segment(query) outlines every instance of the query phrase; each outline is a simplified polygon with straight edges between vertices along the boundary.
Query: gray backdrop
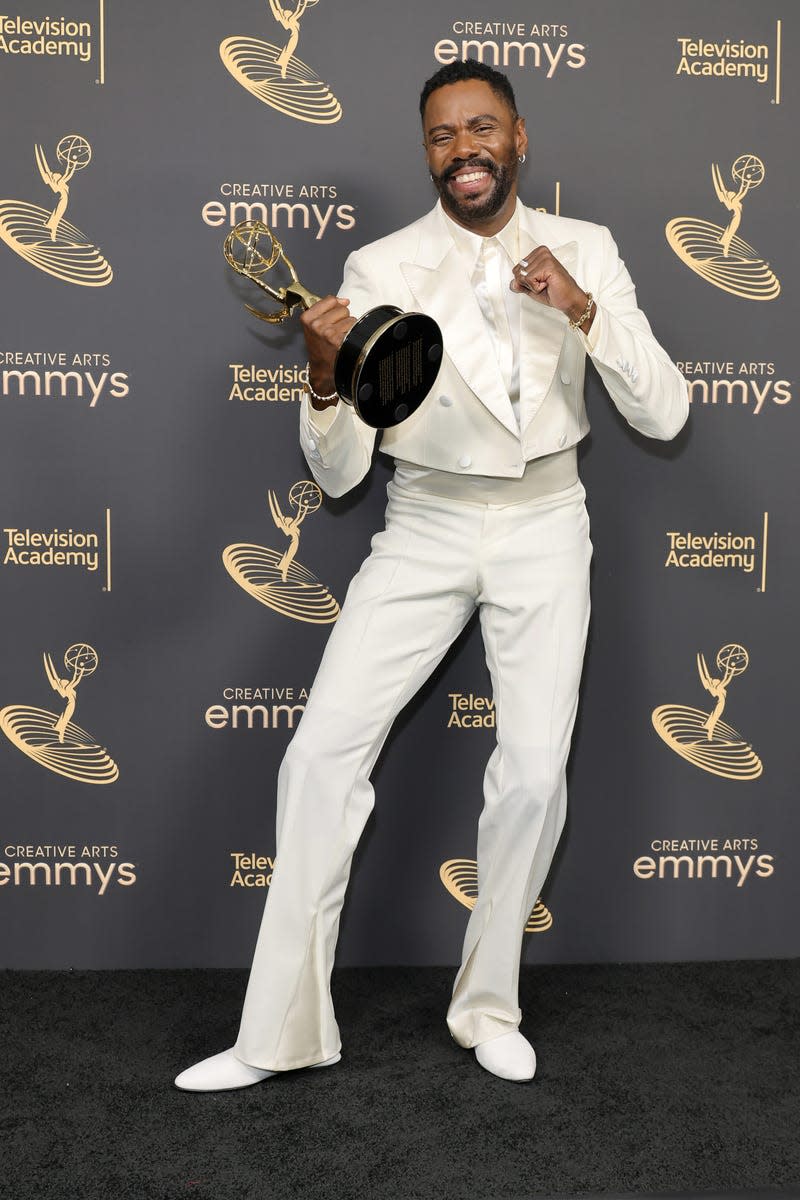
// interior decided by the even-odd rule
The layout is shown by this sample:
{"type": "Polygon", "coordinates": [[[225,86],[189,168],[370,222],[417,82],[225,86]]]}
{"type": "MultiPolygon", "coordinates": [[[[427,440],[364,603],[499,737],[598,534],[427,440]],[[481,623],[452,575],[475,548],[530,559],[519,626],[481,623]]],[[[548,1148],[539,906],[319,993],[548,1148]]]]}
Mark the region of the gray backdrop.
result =
{"type": "MultiPolygon", "coordinates": [[[[303,346],[297,323],[273,331],[250,317],[220,251],[225,231],[246,213],[231,202],[262,199],[304,281],[316,291],[336,290],[347,252],[420,216],[434,201],[422,154],[416,102],[421,84],[445,58],[476,56],[508,68],[532,142],[520,189],[526,203],[610,225],[657,336],[693,382],[691,421],[673,444],[651,443],[628,430],[590,369],[586,395],[593,430],[580,449],[595,548],[591,635],[572,762],[569,822],[524,959],[550,962],[791,956],[797,953],[797,740],[790,726],[797,668],[792,629],[798,594],[794,497],[797,239],[797,11],[785,0],[638,3],[562,0],[554,27],[550,7],[509,2],[490,31],[463,32],[474,13],[453,0],[363,9],[325,0],[301,13],[295,58],[267,104],[236,80],[219,56],[222,42],[250,37],[250,75],[288,42],[265,0],[130,5],[68,0],[48,17],[36,0],[19,0],[2,20],[0,98],[6,120],[0,174],[2,510],[0,705],[2,965],[15,967],[238,966],[249,962],[274,854],[274,781],[294,718],[310,685],[330,627],[288,618],[246,592],[224,569],[221,551],[236,542],[285,549],[266,502],[269,488],[287,513],[291,484],[309,477],[296,437],[303,346]],[[668,244],[664,227],[676,217],[725,227],[731,214],[715,193],[712,164],[733,196],[732,164],[747,154],[749,176],[732,260],[712,283],[668,244]],[[745,648],[750,665],[729,679],[724,713],[709,750],[696,730],[716,702],[701,684],[696,655],[724,683],[720,647],[745,648]],[[72,531],[72,551],[96,534],[97,561],[33,562],[55,530],[72,531]],[[64,652],[88,642],[98,667],[75,682],[64,652]],[[739,296],[772,271],[782,290],[768,301],[739,296]],[[673,741],[658,736],[650,714],[670,704],[673,741]],[[68,189],[68,206],[54,242],[45,221],[68,189]],[[53,726],[75,701],[63,744],[53,726]],[[312,122],[278,110],[307,102],[312,122]],[[251,366],[273,374],[257,382],[244,377],[251,366]],[[262,689],[247,701],[230,689],[262,689]]],[[[452,713],[481,718],[487,709],[451,697],[491,694],[474,624],[398,722],[375,773],[378,801],[357,855],[336,960],[344,964],[457,962],[468,912],[440,881],[443,863],[474,858],[483,766],[494,744],[492,727],[452,724],[452,713]]],[[[367,482],[305,519],[298,558],[340,601],[382,518],[389,464],[379,457],[367,482]]]]}

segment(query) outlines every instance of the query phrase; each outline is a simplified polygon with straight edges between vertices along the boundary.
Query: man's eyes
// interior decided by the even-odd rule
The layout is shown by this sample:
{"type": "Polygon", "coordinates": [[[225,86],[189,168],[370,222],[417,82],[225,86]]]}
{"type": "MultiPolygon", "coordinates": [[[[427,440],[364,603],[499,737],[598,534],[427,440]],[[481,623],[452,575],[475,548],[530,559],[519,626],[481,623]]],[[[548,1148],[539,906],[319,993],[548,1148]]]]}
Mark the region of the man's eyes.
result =
{"type": "MultiPolygon", "coordinates": [[[[434,136],[431,140],[431,144],[436,147],[440,147],[445,146],[452,139],[454,135],[449,133],[443,133],[434,136]]],[[[490,136],[496,131],[496,127],[489,124],[483,124],[474,128],[472,132],[482,136],[490,136]]]]}

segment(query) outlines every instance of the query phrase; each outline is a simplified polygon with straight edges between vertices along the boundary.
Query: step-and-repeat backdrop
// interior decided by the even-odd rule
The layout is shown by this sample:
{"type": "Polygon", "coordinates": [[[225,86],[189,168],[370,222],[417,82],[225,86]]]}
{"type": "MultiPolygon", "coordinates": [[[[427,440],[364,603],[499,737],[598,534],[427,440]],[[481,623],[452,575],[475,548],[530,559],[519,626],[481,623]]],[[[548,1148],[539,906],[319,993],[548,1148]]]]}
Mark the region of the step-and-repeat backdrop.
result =
{"type": "MultiPolygon", "coordinates": [[[[528,205],[609,225],[636,282],[642,308],[690,384],[691,420],[674,443],[653,443],[629,431],[590,370],[586,395],[593,430],[580,449],[595,548],[592,627],[570,775],[570,817],[556,863],[524,936],[526,962],[791,956],[800,951],[796,704],[797,518],[797,75],[800,23],[790,0],[667,0],[466,5],[460,0],[357,6],[337,0],[242,0],[128,4],[118,0],[11,0],[0,15],[0,105],[4,114],[0,171],[0,700],[2,965],[18,967],[235,966],[248,964],[274,863],[275,777],[348,583],[381,523],[391,465],[379,456],[368,480],[340,501],[319,496],[297,444],[305,358],[298,322],[268,328],[242,307],[256,296],[223,262],[222,240],[236,222],[257,217],[271,224],[312,291],[336,291],[347,252],[417,218],[436,200],[424,163],[417,106],[421,83],[441,65],[471,56],[509,72],[532,141],[519,188],[528,205]],[[281,580],[290,542],[297,542],[292,570],[281,580]]],[[[376,770],[377,805],[358,852],[341,928],[338,963],[456,963],[475,890],[475,846],[483,772],[495,738],[495,709],[475,623],[397,723],[376,770]]]]}

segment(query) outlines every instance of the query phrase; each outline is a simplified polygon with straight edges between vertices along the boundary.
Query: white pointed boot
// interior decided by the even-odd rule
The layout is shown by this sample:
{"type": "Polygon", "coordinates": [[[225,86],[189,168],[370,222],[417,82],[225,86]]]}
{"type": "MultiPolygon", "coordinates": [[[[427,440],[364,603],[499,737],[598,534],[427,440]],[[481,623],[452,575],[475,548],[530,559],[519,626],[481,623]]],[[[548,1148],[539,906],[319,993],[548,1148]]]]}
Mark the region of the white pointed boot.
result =
{"type": "Polygon", "coordinates": [[[497,1076],[511,1081],[524,1082],[530,1081],[534,1077],[536,1066],[536,1056],[533,1047],[519,1031],[512,1031],[476,1045],[474,1049],[477,1061],[484,1068],[497,1076]]]}
{"type": "MultiPolygon", "coordinates": [[[[251,1086],[281,1072],[257,1068],[244,1063],[235,1056],[232,1048],[201,1061],[180,1073],[175,1080],[175,1086],[182,1090],[200,1092],[230,1090],[251,1086]]],[[[309,1068],[332,1065],[340,1060],[342,1056],[338,1053],[332,1057],[319,1063],[311,1064],[309,1068]]]]}

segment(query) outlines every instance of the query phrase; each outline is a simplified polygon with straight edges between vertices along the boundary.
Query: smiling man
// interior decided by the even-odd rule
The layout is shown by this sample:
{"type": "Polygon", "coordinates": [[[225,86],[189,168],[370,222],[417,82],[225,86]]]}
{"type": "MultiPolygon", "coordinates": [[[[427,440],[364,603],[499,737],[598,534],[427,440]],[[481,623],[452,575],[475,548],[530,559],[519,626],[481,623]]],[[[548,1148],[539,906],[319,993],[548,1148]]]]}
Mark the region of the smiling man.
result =
{"type": "Polygon", "coordinates": [[[311,370],[309,392],[301,407],[301,442],[314,478],[329,495],[339,496],[356,485],[370,469],[376,436],[336,394],[333,373],[336,351],[355,317],[379,303],[430,313],[443,329],[445,355],[435,387],[412,417],[382,434],[381,449],[395,458],[384,529],[352,583],[325,651],[308,705],[279,772],[276,861],[235,1046],[184,1071],[175,1082],[183,1089],[203,1091],[245,1087],[292,1068],[329,1066],[339,1060],[341,1043],[329,989],[340,916],[354,851],[375,799],[369,776],[395,717],[424,682],[477,608],[496,708],[497,741],[484,775],[484,806],[477,826],[478,898],[469,920],[446,1019],[453,1039],[491,1073],[516,1082],[533,1078],[536,1052],[519,1028],[518,980],[523,929],[546,877],[566,817],[566,767],[576,709],[589,614],[590,534],[575,449],[589,428],[583,397],[584,359],[590,355],[615,405],[631,425],[651,438],[672,439],[688,417],[687,386],[637,307],[634,287],[607,229],[590,223],[538,213],[519,202],[516,183],[528,142],[510,84],[502,74],[472,61],[444,67],[425,84],[420,103],[427,166],[440,199],[433,210],[413,224],[349,256],[340,297],[325,296],[302,317],[311,370]]]}

